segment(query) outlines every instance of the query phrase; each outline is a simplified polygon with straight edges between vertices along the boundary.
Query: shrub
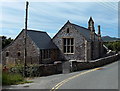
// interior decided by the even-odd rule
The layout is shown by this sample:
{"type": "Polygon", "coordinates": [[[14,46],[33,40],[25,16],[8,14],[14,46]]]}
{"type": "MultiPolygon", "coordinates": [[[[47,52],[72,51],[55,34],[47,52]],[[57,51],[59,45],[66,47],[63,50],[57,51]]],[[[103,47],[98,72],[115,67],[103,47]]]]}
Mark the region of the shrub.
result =
{"type": "Polygon", "coordinates": [[[112,42],[106,42],[104,43],[108,48],[109,49],[113,51],[118,51],[116,52],[120,51],[120,41],[116,41],[112,42]]]}

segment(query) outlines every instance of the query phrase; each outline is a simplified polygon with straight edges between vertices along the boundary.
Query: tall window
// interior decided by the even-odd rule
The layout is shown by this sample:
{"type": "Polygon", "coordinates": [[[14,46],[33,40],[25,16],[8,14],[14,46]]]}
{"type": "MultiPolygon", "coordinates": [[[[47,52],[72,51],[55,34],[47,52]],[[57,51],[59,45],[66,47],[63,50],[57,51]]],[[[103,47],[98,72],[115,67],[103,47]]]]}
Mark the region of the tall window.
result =
{"type": "Polygon", "coordinates": [[[50,50],[48,49],[46,50],[40,50],[41,58],[41,59],[45,59],[50,58],[50,50]]]}
{"type": "Polygon", "coordinates": [[[67,28],[67,33],[69,33],[69,28],[67,28]]]}
{"type": "Polygon", "coordinates": [[[66,53],[74,53],[74,39],[72,38],[63,38],[63,52],[66,53]]]}

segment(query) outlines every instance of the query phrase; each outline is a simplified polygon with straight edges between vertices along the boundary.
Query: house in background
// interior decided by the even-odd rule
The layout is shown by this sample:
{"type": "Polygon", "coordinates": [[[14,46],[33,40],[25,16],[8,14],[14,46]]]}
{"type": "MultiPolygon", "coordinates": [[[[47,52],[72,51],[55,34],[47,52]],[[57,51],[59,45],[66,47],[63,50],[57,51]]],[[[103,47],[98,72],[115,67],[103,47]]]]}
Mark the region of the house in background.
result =
{"type": "MultiPolygon", "coordinates": [[[[27,30],[27,45],[26,43],[27,49],[27,64],[46,64],[53,63],[56,61],[63,61],[74,60],[78,60],[84,62],[96,59],[101,57],[105,54],[104,49],[103,42],[101,39],[101,35],[100,26],[98,26],[98,34],[95,33],[94,22],[91,16],[88,22],[88,28],[85,28],[75,24],[71,23],[68,20],[67,22],[58,32],[52,39],[49,36],[46,32],[31,30],[27,30]]],[[[10,45],[3,49],[3,63],[5,64],[12,63],[19,64],[23,64],[24,62],[24,57],[25,51],[24,53],[25,45],[25,39],[24,41],[25,34],[25,30],[22,30],[21,32],[16,38],[10,45]]]]}

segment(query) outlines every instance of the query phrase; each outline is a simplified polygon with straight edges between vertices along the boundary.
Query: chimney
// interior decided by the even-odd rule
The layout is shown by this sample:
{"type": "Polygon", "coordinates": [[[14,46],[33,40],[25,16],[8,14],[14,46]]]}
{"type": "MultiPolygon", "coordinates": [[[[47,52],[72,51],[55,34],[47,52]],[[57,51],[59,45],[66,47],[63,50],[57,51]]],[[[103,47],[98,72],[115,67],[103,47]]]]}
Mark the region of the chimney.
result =
{"type": "Polygon", "coordinates": [[[98,25],[98,40],[101,40],[101,36],[100,25],[98,25]]]}
{"type": "Polygon", "coordinates": [[[92,32],[96,32],[94,30],[94,22],[91,16],[90,19],[88,21],[88,29],[92,31],[92,32]]]}
{"type": "Polygon", "coordinates": [[[93,42],[95,39],[95,31],[94,26],[94,22],[91,16],[90,19],[88,21],[88,28],[90,31],[90,38],[93,42]]]}

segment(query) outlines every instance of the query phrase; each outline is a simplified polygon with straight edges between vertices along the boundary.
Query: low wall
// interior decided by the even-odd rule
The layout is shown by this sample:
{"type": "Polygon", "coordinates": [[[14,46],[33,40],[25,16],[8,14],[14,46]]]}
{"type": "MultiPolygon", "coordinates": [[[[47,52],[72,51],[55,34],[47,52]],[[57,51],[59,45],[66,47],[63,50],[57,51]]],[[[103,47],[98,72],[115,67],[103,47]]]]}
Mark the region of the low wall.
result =
{"type": "MultiPolygon", "coordinates": [[[[38,65],[34,66],[36,65],[32,66],[27,66],[25,72],[26,70],[26,76],[29,77],[35,77],[44,76],[51,75],[55,74],[62,73],[62,63],[58,63],[56,64],[46,64],[38,65]]],[[[11,73],[19,73],[23,75],[24,75],[24,71],[23,73],[24,69],[24,67],[14,67],[9,70],[11,73]]]]}
{"type": "Polygon", "coordinates": [[[71,67],[71,71],[73,72],[74,71],[78,71],[82,70],[89,69],[97,67],[103,66],[110,63],[114,62],[120,59],[120,54],[117,54],[113,55],[106,57],[95,60],[88,62],[79,62],[73,61],[71,67]]]}
{"type": "MultiPolygon", "coordinates": [[[[102,66],[116,61],[120,59],[120,53],[118,54],[113,55],[106,57],[102,58],[88,62],[82,62],[72,61],[72,64],[68,66],[71,66],[67,68],[65,64],[65,67],[63,67],[63,63],[46,64],[37,65],[35,66],[36,65],[32,66],[27,66],[26,69],[26,76],[29,77],[35,77],[44,76],[56,74],[61,73],[63,72],[61,71],[68,70],[66,71],[71,70],[68,72],[81,71],[79,70],[91,69],[93,68],[102,66]]],[[[22,73],[20,74],[24,75],[23,73],[24,67],[15,67],[13,68],[12,69],[11,67],[10,72],[17,73],[22,73]]],[[[68,73],[67,71],[66,73],[68,73]]]]}

